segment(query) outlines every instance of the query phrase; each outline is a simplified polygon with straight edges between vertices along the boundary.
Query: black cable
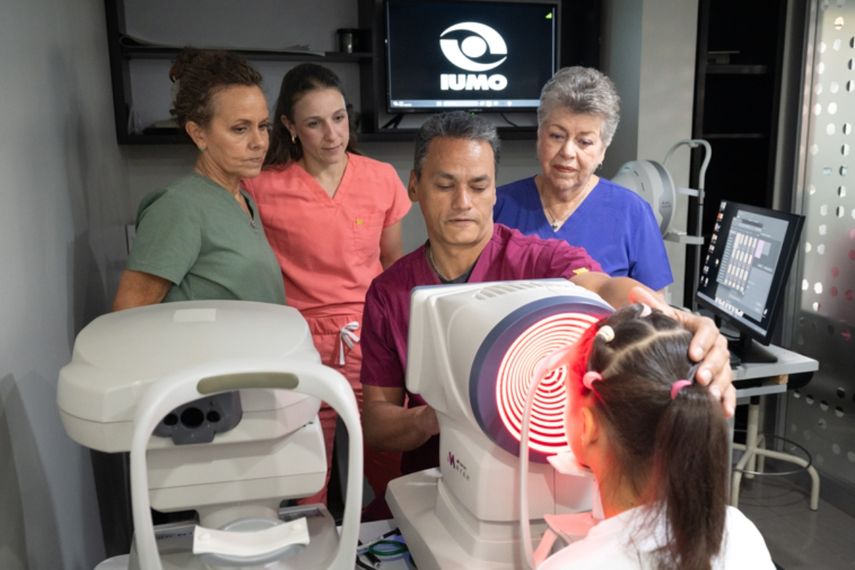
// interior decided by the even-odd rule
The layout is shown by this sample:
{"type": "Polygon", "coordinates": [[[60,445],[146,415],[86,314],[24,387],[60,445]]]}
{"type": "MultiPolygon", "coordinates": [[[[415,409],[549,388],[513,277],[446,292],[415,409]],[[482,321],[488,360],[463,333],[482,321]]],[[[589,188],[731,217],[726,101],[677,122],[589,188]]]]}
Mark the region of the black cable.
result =
{"type": "Polygon", "coordinates": [[[398,127],[403,118],[403,113],[398,113],[383,125],[382,124],[381,129],[394,128],[398,127]]]}
{"type": "Polygon", "coordinates": [[[498,113],[510,126],[515,127],[519,127],[519,125],[513,122],[502,112],[498,113]]]}

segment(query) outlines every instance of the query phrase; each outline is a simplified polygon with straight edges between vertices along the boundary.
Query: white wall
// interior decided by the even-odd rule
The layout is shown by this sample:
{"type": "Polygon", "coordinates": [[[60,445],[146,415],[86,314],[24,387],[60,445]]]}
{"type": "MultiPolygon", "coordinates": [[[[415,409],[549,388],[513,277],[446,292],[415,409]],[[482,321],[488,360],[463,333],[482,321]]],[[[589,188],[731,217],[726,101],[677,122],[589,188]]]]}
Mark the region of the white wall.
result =
{"type": "MultiPolygon", "coordinates": [[[[698,0],[606,0],[605,5],[602,68],[615,82],[622,99],[623,108],[621,124],[604,162],[604,173],[609,177],[625,162],[638,158],[662,161],[669,148],[679,140],[691,138],[692,128],[698,0]]],[[[685,246],[665,242],[676,282],[671,286],[671,301],[677,305],[682,302],[685,260],[685,246]]],[[[684,149],[677,152],[666,165],[678,186],[687,186],[689,177],[689,151],[684,149]]],[[[681,196],[677,202],[674,228],[685,230],[687,199],[681,196]]]]}
{"type": "Polygon", "coordinates": [[[128,207],[121,162],[114,140],[102,2],[89,0],[1,0],[0,7],[0,179],[0,258],[4,261],[0,289],[0,540],[0,569],[90,569],[103,555],[88,453],[65,436],[55,405],[58,369],[68,361],[72,341],[79,328],[107,307],[105,292],[113,288],[108,269],[116,262],[117,223],[128,207]]]}

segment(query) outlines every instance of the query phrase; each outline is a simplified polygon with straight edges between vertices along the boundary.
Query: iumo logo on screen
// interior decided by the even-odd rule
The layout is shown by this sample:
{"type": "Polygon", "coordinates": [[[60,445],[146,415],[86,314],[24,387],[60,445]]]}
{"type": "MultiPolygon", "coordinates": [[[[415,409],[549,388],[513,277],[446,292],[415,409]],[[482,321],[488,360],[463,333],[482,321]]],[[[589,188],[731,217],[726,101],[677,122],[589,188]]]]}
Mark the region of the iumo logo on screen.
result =
{"type": "Polygon", "coordinates": [[[491,27],[477,22],[462,22],[447,28],[440,36],[440,47],[445,57],[453,64],[459,68],[472,73],[440,74],[441,91],[501,91],[507,87],[508,81],[504,75],[482,73],[500,66],[507,58],[507,46],[501,35],[491,27]],[[471,35],[461,40],[447,38],[443,39],[446,35],[460,30],[471,32],[471,35]],[[473,58],[480,58],[488,53],[494,61],[474,61],[473,58]]]}

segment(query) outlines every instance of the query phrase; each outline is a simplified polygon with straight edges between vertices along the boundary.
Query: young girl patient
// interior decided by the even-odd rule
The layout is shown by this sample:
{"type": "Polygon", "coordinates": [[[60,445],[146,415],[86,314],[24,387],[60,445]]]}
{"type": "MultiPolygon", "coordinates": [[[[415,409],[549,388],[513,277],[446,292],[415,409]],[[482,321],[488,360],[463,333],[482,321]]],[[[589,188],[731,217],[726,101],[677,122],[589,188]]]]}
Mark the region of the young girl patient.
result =
{"type": "Polygon", "coordinates": [[[592,528],[585,538],[553,554],[539,566],[539,570],[582,568],[634,569],[641,568],[717,569],[730,568],[775,569],[759,530],[738,509],[727,506],[728,435],[721,408],[702,385],[693,382],[694,369],[687,355],[691,334],[672,319],[643,305],[630,305],[592,327],[579,342],[580,357],[568,377],[567,433],[570,445],[578,461],[592,470],[599,487],[605,519],[592,528]]]}

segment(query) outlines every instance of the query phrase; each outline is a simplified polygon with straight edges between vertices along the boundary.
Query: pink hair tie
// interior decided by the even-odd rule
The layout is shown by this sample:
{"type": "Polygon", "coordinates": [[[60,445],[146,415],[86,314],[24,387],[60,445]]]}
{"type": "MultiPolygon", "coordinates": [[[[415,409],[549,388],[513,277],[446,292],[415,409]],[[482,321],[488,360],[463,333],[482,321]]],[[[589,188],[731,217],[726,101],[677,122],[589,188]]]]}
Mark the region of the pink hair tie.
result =
{"type": "Polygon", "coordinates": [[[594,371],[589,371],[584,374],[582,381],[583,385],[588,389],[592,389],[593,382],[603,380],[601,373],[594,371]]]}
{"type": "Polygon", "coordinates": [[[681,379],[674,382],[671,387],[670,395],[672,400],[674,400],[678,394],[684,387],[689,386],[693,384],[692,380],[681,379]]]}

